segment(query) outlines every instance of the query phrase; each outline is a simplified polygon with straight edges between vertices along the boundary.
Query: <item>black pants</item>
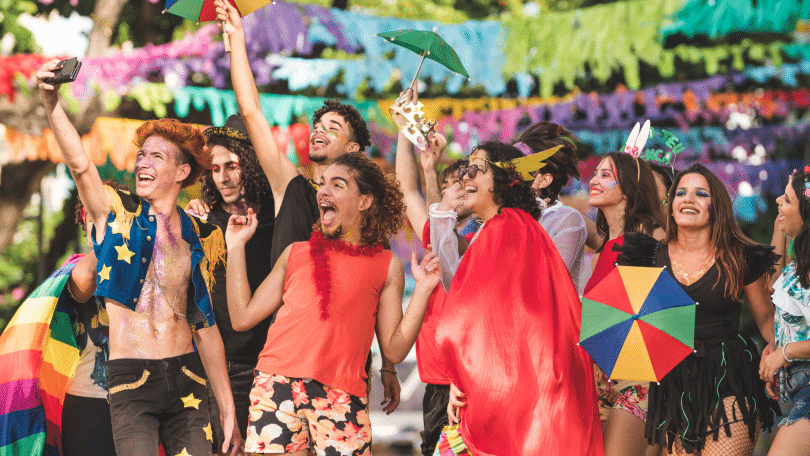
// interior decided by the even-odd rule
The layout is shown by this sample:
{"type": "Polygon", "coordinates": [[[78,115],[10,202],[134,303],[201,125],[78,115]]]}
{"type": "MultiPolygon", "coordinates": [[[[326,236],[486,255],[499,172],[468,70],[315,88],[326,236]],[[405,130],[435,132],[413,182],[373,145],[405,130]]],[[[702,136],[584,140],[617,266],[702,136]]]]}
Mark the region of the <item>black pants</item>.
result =
{"type": "Polygon", "coordinates": [[[432,456],[441,434],[442,428],[449,424],[447,413],[447,408],[449,401],[449,385],[426,384],[425,393],[423,399],[423,413],[424,431],[421,433],[423,441],[421,445],[421,451],[424,456],[432,456]]]}
{"type": "Polygon", "coordinates": [[[211,429],[209,417],[207,383],[201,361],[196,353],[189,353],[177,357],[153,360],[135,359],[108,360],[108,380],[110,395],[110,411],[116,451],[119,456],[154,456],[161,442],[167,455],[181,454],[184,450],[191,455],[211,455],[211,429]]]}
{"type": "Polygon", "coordinates": [[[66,394],[62,414],[62,456],[115,456],[116,454],[113,440],[109,405],[106,398],[92,398],[66,394]]]}
{"type": "MultiPolygon", "coordinates": [[[[239,363],[227,361],[227,369],[233,397],[238,428],[239,432],[243,439],[246,438],[248,425],[250,401],[249,397],[254,378],[255,363],[249,364],[239,363]]],[[[220,453],[224,438],[224,431],[222,428],[219,415],[220,411],[212,389],[209,389],[209,408],[211,423],[213,431],[213,453],[220,453]]],[[[237,429],[233,429],[235,434],[237,429]]]]}

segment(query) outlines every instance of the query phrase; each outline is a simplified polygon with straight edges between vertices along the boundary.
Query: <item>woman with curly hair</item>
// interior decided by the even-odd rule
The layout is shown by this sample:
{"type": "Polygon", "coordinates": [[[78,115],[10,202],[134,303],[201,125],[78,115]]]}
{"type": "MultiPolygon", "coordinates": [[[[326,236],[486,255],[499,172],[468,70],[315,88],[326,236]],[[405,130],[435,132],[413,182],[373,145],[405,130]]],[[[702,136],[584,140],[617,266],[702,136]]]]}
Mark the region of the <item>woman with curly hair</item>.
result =
{"type": "Polygon", "coordinates": [[[267,340],[258,362],[251,397],[250,415],[245,452],[284,453],[302,456],[310,453],[356,455],[370,454],[371,440],[365,364],[375,332],[384,356],[395,364],[403,360],[416,340],[431,292],[438,282],[437,263],[429,254],[419,266],[413,258],[412,268],[416,284],[411,301],[404,316],[402,310],[404,273],[402,264],[389,249],[389,237],[396,233],[404,221],[403,195],[394,176],[384,176],[380,168],[362,153],[348,153],[339,157],[324,171],[317,195],[320,218],[308,242],[297,242],[285,249],[270,275],[252,296],[246,280],[245,244],[255,230],[256,218],[250,210],[248,217],[231,216],[226,236],[228,247],[227,293],[231,319],[236,330],[247,330],[277,310],[276,320],[267,333],[267,340]]]}
{"type": "MultiPolygon", "coordinates": [[[[459,423],[459,427],[445,431],[439,449],[448,444],[449,435],[457,431],[472,455],[602,455],[602,442],[590,361],[586,353],[578,346],[580,310],[577,293],[565,265],[550,238],[537,221],[541,214],[530,185],[516,170],[513,160],[524,156],[516,147],[496,142],[487,142],[480,145],[469,158],[469,165],[459,170],[465,196],[445,205],[459,204],[478,215],[484,222],[456,267],[451,269],[448,297],[438,322],[436,341],[451,382],[451,393],[448,414],[451,422],[459,423]]],[[[431,236],[443,256],[447,239],[454,239],[455,212],[435,205],[431,209],[431,236]]]]}
{"type": "Polygon", "coordinates": [[[773,399],[780,396],[774,391],[779,390],[783,399],[792,402],[793,406],[781,423],[768,455],[810,455],[810,326],[808,322],[810,318],[810,165],[801,170],[794,171],[782,196],[778,198],[779,212],[776,223],[783,236],[793,238],[793,260],[783,268],[773,287],[772,299],[775,306],[775,343],[765,348],[760,365],[760,376],[768,385],[773,399]]]}
{"type": "Polygon", "coordinates": [[[742,299],[746,300],[763,339],[772,344],[774,339],[773,310],[766,291],[767,271],[771,269],[776,259],[771,247],[758,244],[744,236],[736,223],[729,194],[722,182],[702,165],[696,164],[677,174],[669,193],[668,221],[666,240],[659,241],[638,232],[626,235],[618,261],[624,265],[664,267],[697,305],[695,317],[695,352],[690,354],[657,383],[650,383],[645,435],[650,445],[663,445],[668,454],[726,455],[745,456],[752,454],[761,428],[768,429],[772,426],[774,412],[778,413],[778,405],[767,397],[764,383],[759,377],[759,350],[750,338],[739,332],[742,299]]]}

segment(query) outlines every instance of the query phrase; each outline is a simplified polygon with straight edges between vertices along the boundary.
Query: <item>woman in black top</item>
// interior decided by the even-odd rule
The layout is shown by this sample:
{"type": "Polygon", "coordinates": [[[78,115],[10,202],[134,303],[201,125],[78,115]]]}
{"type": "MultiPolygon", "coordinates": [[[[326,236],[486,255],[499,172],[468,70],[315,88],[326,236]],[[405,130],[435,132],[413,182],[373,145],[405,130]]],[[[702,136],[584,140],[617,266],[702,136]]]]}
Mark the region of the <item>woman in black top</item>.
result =
{"type": "Polygon", "coordinates": [[[619,258],[620,264],[665,267],[696,303],[695,350],[657,384],[651,383],[645,435],[651,445],[666,445],[669,454],[732,455],[751,455],[755,446],[759,425],[769,429],[773,423],[773,411],[778,412],[778,405],[766,395],[764,384],[758,377],[759,356],[757,348],[749,338],[739,332],[741,301],[745,297],[762,335],[768,343],[774,340],[773,309],[766,291],[765,272],[771,269],[776,259],[771,247],[757,244],[744,236],[736,224],[728,192],[718,178],[701,165],[694,165],[677,175],[669,194],[667,239],[660,242],[641,234],[628,235],[619,258]]]}

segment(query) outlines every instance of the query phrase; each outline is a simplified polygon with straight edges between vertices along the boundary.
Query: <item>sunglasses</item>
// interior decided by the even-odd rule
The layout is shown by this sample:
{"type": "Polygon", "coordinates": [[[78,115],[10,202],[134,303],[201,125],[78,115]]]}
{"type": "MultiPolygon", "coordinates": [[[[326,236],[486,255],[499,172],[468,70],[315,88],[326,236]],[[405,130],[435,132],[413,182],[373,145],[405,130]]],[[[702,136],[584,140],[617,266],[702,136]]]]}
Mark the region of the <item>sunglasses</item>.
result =
{"type": "MultiPolygon", "coordinates": [[[[469,165],[460,167],[458,171],[458,178],[460,182],[466,174],[470,179],[474,179],[478,172],[487,173],[487,167],[474,164],[469,165]]],[[[490,164],[497,167],[501,167],[500,163],[493,162],[481,157],[474,156],[470,158],[474,158],[479,160],[483,160],[485,163],[490,164]]]]}

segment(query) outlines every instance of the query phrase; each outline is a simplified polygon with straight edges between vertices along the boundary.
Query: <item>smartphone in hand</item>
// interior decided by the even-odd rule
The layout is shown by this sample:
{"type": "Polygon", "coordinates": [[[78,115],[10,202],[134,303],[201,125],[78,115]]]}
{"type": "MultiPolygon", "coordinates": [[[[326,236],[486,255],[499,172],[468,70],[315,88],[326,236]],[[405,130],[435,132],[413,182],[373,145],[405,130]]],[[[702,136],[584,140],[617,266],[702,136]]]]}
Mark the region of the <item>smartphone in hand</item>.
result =
{"type": "Polygon", "coordinates": [[[58,62],[60,67],[54,70],[55,77],[45,79],[44,83],[55,85],[69,82],[73,82],[76,78],[82,64],[76,57],[75,57],[58,62]]]}

